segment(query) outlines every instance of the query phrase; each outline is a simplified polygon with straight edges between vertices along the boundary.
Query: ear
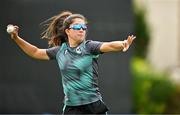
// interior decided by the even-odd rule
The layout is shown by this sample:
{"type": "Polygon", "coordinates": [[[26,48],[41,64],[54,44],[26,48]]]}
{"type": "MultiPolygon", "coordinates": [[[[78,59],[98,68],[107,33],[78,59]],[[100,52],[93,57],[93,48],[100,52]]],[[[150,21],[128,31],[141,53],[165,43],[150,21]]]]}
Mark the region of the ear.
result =
{"type": "Polygon", "coordinates": [[[69,34],[69,29],[65,29],[65,32],[68,36],[69,34]]]}

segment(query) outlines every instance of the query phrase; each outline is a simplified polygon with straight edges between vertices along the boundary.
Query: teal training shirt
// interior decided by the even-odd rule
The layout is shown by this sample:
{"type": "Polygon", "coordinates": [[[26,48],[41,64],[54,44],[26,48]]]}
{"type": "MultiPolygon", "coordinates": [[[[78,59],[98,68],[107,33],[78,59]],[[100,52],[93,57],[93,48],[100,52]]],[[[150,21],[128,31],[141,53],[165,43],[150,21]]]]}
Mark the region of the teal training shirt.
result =
{"type": "Polygon", "coordinates": [[[74,106],[82,105],[94,102],[102,99],[101,95],[99,91],[98,82],[98,61],[97,63],[98,56],[103,52],[100,52],[100,47],[102,44],[102,42],[94,41],[86,40],[88,41],[83,41],[80,45],[74,48],[69,47],[68,43],[66,42],[61,45],[62,46],[50,48],[46,50],[48,55],[51,59],[56,59],[58,63],[61,72],[63,88],[65,96],[64,101],[65,105],[74,106]]]}

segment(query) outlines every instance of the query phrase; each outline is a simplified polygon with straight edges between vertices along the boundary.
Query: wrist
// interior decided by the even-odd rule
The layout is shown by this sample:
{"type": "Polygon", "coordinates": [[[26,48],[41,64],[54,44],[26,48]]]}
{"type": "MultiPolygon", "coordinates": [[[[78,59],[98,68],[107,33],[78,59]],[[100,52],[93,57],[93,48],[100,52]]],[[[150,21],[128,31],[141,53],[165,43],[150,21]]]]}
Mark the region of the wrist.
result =
{"type": "Polygon", "coordinates": [[[15,40],[21,38],[19,36],[15,34],[11,34],[11,39],[15,40]]]}
{"type": "Polygon", "coordinates": [[[128,40],[123,40],[122,42],[123,50],[126,46],[126,41],[128,40]]]}

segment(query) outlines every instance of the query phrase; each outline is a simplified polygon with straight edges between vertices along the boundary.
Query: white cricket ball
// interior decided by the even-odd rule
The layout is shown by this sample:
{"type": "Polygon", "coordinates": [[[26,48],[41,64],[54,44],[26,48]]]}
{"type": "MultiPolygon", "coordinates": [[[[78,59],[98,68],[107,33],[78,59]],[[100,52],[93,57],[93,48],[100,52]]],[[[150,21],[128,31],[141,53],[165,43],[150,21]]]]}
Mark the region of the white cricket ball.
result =
{"type": "Polygon", "coordinates": [[[12,25],[8,25],[7,27],[7,31],[9,34],[13,32],[15,29],[16,28],[12,25]]]}

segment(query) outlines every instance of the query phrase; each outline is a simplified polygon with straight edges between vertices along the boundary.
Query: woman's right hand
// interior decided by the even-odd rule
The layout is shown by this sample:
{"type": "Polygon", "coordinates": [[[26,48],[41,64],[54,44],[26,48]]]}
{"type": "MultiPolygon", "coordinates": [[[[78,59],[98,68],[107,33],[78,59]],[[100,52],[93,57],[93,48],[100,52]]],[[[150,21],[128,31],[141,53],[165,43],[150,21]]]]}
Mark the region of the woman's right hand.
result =
{"type": "Polygon", "coordinates": [[[38,59],[44,60],[48,60],[50,59],[46,52],[46,49],[41,49],[29,43],[20,37],[18,35],[19,31],[19,27],[14,25],[8,25],[7,27],[7,31],[11,36],[11,37],[20,48],[28,55],[33,58],[38,59]]]}
{"type": "Polygon", "coordinates": [[[17,39],[18,38],[19,28],[19,27],[15,25],[10,24],[6,27],[8,28],[8,26],[13,26],[14,27],[13,31],[8,34],[10,34],[12,39],[17,39]]]}

